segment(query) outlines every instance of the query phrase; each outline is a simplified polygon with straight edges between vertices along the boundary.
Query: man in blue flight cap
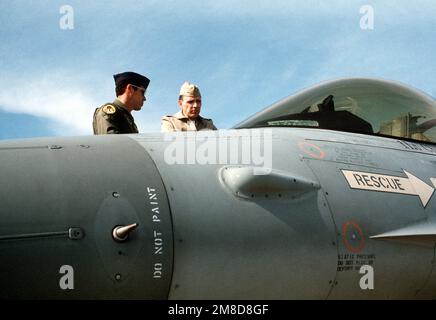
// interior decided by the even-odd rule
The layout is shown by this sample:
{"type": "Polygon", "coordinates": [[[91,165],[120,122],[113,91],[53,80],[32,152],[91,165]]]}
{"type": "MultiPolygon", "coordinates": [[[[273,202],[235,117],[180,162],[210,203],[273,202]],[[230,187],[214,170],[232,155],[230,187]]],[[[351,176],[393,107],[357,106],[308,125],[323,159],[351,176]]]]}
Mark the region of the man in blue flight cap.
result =
{"type": "Polygon", "coordinates": [[[95,110],[93,120],[93,126],[94,134],[114,134],[137,133],[139,132],[131,114],[132,110],[139,111],[146,100],[145,93],[150,81],[147,77],[134,72],[125,72],[113,75],[116,87],[115,89],[117,98],[111,103],[107,103],[95,110]]]}

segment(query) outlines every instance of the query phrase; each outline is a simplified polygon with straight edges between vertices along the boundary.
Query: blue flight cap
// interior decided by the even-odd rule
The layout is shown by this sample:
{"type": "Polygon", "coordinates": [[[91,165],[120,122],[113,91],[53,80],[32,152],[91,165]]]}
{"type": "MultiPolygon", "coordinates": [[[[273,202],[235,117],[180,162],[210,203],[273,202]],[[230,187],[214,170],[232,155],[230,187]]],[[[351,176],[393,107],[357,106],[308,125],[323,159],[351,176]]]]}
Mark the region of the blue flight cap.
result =
{"type": "Polygon", "coordinates": [[[133,72],[124,72],[122,73],[116,74],[113,76],[117,88],[128,84],[144,87],[146,90],[150,82],[150,80],[146,77],[140,74],[133,72]]]}

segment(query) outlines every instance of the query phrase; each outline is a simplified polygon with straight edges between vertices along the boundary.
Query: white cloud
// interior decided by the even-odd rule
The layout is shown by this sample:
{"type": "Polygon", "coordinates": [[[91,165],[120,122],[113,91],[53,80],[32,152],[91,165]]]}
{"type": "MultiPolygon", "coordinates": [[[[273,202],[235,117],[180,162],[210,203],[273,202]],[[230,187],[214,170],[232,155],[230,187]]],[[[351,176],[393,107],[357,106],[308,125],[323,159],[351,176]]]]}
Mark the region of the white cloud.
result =
{"type": "Polygon", "coordinates": [[[4,112],[28,114],[34,116],[47,118],[54,121],[58,124],[53,129],[61,135],[73,135],[92,134],[92,117],[95,106],[99,106],[96,101],[82,89],[80,85],[70,78],[59,75],[37,79],[18,80],[12,81],[9,78],[7,86],[4,81],[0,81],[0,107],[4,112]]]}

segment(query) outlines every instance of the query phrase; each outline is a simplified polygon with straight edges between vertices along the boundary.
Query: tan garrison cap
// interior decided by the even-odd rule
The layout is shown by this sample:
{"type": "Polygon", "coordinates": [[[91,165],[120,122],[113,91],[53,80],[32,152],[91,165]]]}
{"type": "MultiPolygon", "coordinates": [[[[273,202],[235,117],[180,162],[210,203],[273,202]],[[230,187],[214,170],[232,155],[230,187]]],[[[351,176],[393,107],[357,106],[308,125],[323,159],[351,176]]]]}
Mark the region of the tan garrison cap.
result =
{"type": "Polygon", "coordinates": [[[199,88],[193,84],[189,83],[190,82],[185,82],[181,87],[179,95],[183,96],[200,97],[201,99],[201,96],[199,88]]]}

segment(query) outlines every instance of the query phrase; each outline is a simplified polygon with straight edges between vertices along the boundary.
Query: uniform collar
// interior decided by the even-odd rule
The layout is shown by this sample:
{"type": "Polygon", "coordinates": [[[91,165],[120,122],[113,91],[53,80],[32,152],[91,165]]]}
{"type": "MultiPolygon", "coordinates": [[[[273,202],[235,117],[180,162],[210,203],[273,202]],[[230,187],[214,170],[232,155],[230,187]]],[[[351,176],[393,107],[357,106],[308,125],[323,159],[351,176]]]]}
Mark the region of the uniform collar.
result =
{"type": "Polygon", "coordinates": [[[115,99],[113,103],[114,105],[118,107],[122,110],[124,111],[125,115],[129,118],[134,122],[134,119],[132,115],[127,109],[126,107],[120,100],[116,99],[115,99]]]}
{"type": "Polygon", "coordinates": [[[113,104],[124,109],[126,112],[130,113],[127,109],[127,108],[120,100],[116,99],[113,102],[113,104]]]}
{"type": "MultiPolygon", "coordinates": [[[[183,114],[181,110],[180,111],[173,115],[173,117],[177,118],[179,120],[184,120],[188,121],[189,119],[188,117],[183,114]]],[[[196,121],[201,121],[202,119],[203,118],[199,115],[195,120],[196,121]]]]}

